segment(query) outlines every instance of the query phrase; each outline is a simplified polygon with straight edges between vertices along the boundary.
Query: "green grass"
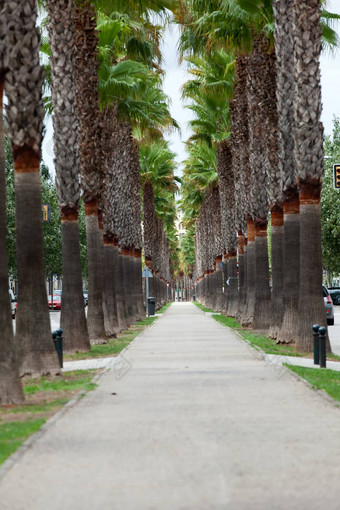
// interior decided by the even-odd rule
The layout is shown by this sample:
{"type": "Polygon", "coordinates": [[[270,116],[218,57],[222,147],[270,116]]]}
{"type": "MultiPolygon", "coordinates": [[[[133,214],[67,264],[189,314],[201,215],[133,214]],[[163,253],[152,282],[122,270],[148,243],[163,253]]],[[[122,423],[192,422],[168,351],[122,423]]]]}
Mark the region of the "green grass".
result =
{"type": "Polygon", "coordinates": [[[121,352],[126,346],[148,326],[152,324],[158,317],[148,317],[139,321],[134,325],[132,325],[129,329],[122,332],[115,338],[109,339],[108,344],[96,345],[91,346],[91,350],[87,352],[82,352],[67,354],[64,357],[65,361],[102,357],[110,357],[115,356],[121,352]]]}
{"type": "MultiPolygon", "coordinates": [[[[221,324],[237,331],[239,335],[250,343],[254,348],[263,350],[267,354],[271,354],[284,356],[307,357],[311,358],[312,353],[305,353],[296,351],[293,346],[282,344],[276,344],[275,341],[262,334],[253,332],[246,329],[242,328],[241,324],[237,322],[235,318],[228,317],[222,314],[220,315],[212,315],[213,318],[221,324]]],[[[334,361],[340,361],[340,356],[327,353],[327,360],[334,361]]],[[[197,305],[202,309],[205,308],[200,305],[197,305]]]]}
{"type": "Polygon", "coordinates": [[[168,302],[170,303],[165,304],[162,308],[157,311],[156,313],[163,313],[171,306],[172,302],[168,302]]]}
{"type": "Polygon", "coordinates": [[[229,317],[226,316],[221,314],[222,315],[213,315],[213,318],[218,322],[233,329],[237,329],[238,330],[242,329],[241,325],[237,322],[235,318],[229,317]]]}
{"type": "Polygon", "coordinates": [[[32,395],[38,392],[49,391],[70,391],[74,390],[83,389],[87,391],[93,390],[96,386],[95,384],[91,382],[93,378],[95,370],[85,377],[84,372],[91,372],[89,371],[77,371],[80,377],[82,375],[84,376],[79,378],[68,380],[63,377],[51,379],[44,376],[42,377],[36,382],[32,380],[28,381],[27,382],[24,387],[24,395],[32,395]]]}
{"type": "Polygon", "coordinates": [[[0,423],[0,464],[4,462],[9,456],[17,450],[28,437],[38,430],[47,421],[44,419],[38,419],[34,420],[28,420],[24,422],[15,422],[17,421],[0,423]]]}
{"type": "Polygon", "coordinates": [[[294,366],[285,363],[285,366],[306,380],[316,388],[326,391],[331,397],[340,402],[340,372],[334,370],[326,369],[307,368],[294,366]]]}
{"type": "Polygon", "coordinates": [[[4,406],[0,407],[0,464],[6,460],[28,437],[39,429],[46,421],[49,417],[57,411],[78,393],[93,390],[97,385],[92,382],[94,376],[99,370],[84,370],[80,371],[65,372],[62,376],[54,377],[43,377],[31,379],[23,379],[23,387],[26,400],[25,404],[14,406],[4,406]]]}
{"type": "Polygon", "coordinates": [[[196,304],[195,305],[203,311],[205,312],[209,312],[213,313],[215,311],[213,310],[205,307],[196,301],[192,303],[196,304]]]}
{"type": "Polygon", "coordinates": [[[232,329],[236,330],[241,337],[249,342],[254,348],[259,349],[263,351],[268,354],[272,354],[284,356],[293,356],[302,357],[309,355],[305,353],[300,353],[294,350],[292,346],[281,344],[276,344],[275,341],[267,337],[266,335],[252,332],[246,329],[242,328],[241,324],[237,322],[235,318],[228,317],[222,314],[220,315],[211,315],[214,319],[223,325],[231,328],[232,329]]]}

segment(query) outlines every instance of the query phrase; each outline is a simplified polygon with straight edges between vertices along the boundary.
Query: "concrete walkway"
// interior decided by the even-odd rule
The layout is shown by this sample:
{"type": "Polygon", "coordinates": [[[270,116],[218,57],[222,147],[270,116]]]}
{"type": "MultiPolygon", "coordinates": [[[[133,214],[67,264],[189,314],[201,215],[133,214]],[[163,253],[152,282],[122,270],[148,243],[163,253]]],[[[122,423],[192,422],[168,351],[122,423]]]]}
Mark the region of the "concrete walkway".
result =
{"type": "Polygon", "coordinates": [[[285,369],[256,358],[257,354],[227,329],[189,303],[175,303],[153,326],[145,331],[125,352],[120,362],[99,379],[99,388],[92,392],[52,423],[10,469],[0,472],[0,510],[236,510],[314,510],[339,508],[340,452],[340,412],[334,405],[299,381],[285,369]]]}

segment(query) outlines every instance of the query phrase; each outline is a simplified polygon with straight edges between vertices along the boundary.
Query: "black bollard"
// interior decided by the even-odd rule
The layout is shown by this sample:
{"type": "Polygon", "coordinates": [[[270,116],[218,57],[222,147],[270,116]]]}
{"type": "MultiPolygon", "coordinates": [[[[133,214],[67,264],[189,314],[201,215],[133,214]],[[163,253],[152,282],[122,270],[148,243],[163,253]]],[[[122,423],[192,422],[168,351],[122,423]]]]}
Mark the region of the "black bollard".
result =
{"type": "Polygon", "coordinates": [[[326,368],[326,335],[327,331],[326,327],[321,327],[319,328],[320,342],[320,368],[326,368]]]}
{"type": "Polygon", "coordinates": [[[52,332],[52,336],[54,343],[55,349],[57,353],[59,362],[61,368],[63,368],[63,339],[62,334],[63,336],[63,331],[61,328],[52,332]]]}
{"type": "Polygon", "coordinates": [[[319,331],[319,329],[320,325],[316,324],[312,326],[313,331],[313,335],[314,355],[314,363],[315,365],[319,365],[320,353],[319,331]]]}

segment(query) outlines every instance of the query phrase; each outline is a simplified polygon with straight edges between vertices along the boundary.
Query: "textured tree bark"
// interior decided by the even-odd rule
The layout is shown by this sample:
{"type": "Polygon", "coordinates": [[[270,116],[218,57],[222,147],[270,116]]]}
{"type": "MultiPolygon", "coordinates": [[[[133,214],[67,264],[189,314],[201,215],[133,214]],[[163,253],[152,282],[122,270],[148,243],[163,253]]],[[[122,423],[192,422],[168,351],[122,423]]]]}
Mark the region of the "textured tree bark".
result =
{"type": "Polygon", "coordinates": [[[115,247],[112,239],[104,239],[104,253],[103,276],[103,301],[104,323],[106,335],[109,337],[115,337],[120,331],[117,312],[116,287],[117,283],[115,278],[116,264],[117,264],[115,247]]]}
{"type": "Polygon", "coordinates": [[[119,327],[119,332],[127,328],[124,312],[124,300],[122,294],[124,292],[123,287],[123,276],[121,270],[121,257],[117,243],[114,243],[113,252],[112,250],[113,266],[114,271],[113,273],[113,277],[115,289],[115,294],[117,314],[117,318],[119,327]]]}
{"type": "Polygon", "coordinates": [[[220,312],[222,311],[223,306],[224,302],[223,289],[222,287],[223,283],[223,273],[221,267],[222,257],[218,257],[216,260],[216,310],[220,312]]]}
{"type": "Polygon", "coordinates": [[[134,263],[135,269],[134,267],[135,283],[135,291],[137,303],[137,309],[138,319],[144,318],[146,314],[145,312],[144,303],[143,291],[142,286],[142,269],[141,250],[134,250],[134,263]]]}
{"type": "MultiPolygon", "coordinates": [[[[300,182],[299,186],[300,192],[300,288],[298,308],[298,326],[296,347],[298,351],[305,352],[313,352],[313,346],[312,325],[317,324],[327,327],[326,315],[322,291],[322,272],[321,249],[321,217],[320,204],[321,184],[317,182],[314,185],[309,182],[305,183],[300,182]]],[[[329,340],[327,337],[327,351],[331,351],[329,340]]]]}
{"type": "Polygon", "coordinates": [[[244,308],[245,296],[246,291],[245,288],[245,245],[244,247],[245,239],[243,234],[240,230],[238,233],[238,252],[239,274],[239,295],[237,311],[236,315],[236,319],[239,320],[240,316],[242,316],[243,308],[244,308]]]}
{"type": "Polygon", "coordinates": [[[3,108],[2,109],[3,89],[3,78],[0,71],[0,322],[1,326],[0,349],[0,405],[20,404],[24,401],[24,397],[19,376],[18,366],[15,351],[10,304],[8,292],[8,261],[6,247],[6,191],[5,168],[4,139],[3,108]]]}
{"type": "Polygon", "coordinates": [[[126,302],[125,280],[124,267],[124,256],[118,248],[117,267],[117,279],[116,277],[117,285],[117,312],[119,325],[121,330],[126,330],[129,326],[129,322],[127,317],[126,302]]]}
{"type": "Polygon", "coordinates": [[[131,283],[130,278],[130,274],[128,250],[121,248],[120,252],[122,267],[123,278],[124,300],[124,309],[125,319],[128,327],[132,323],[131,310],[131,289],[130,287],[131,283]]]}
{"type": "Polygon", "coordinates": [[[247,284],[246,305],[241,319],[241,323],[243,327],[248,327],[252,325],[254,316],[255,298],[255,273],[256,269],[255,254],[255,230],[254,223],[252,219],[248,219],[247,224],[247,284]]]}
{"type": "Polygon", "coordinates": [[[226,282],[227,282],[228,276],[228,257],[226,252],[224,252],[223,257],[223,290],[224,288],[223,295],[222,312],[227,315],[228,305],[228,286],[226,282]]]}
{"type": "Polygon", "coordinates": [[[228,306],[227,315],[231,317],[235,317],[237,312],[238,304],[238,289],[237,266],[237,261],[236,250],[229,250],[228,255],[228,277],[229,281],[228,292],[228,306]]]}
{"type": "Polygon", "coordinates": [[[104,326],[104,318],[102,302],[102,243],[100,239],[100,235],[98,223],[98,211],[97,200],[94,199],[85,203],[86,226],[88,261],[88,313],[87,317],[88,329],[91,344],[100,344],[107,343],[107,339],[104,326]]]}
{"type": "Polygon", "coordinates": [[[21,150],[20,156],[15,158],[16,222],[16,233],[18,284],[18,304],[15,341],[19,351],[20,375],[39,376],[45,374],[55,375],[60,373],[60,367],[51,336],[51,331],[45,284],[45,279],[43,257],[43,237],[41,217],[41,187],[39,167],[39,162],[33,157],[30,149],[21,150]]]}
{"type": "Polygon", "coordinates": [[[91,347],[87,327],[87,323],[85,314],[84,299],[82,288],[82,281],[80,257],[78,211],[65,211],[61,210],[62,222],[62,247],[63,269],[63,289],[60,324],[63,331],[63,347],[65,352],[84,351],[88,351],[91,347]]]}
{"type": "Polygon", "coordinates": [[[214,269],[210,275],[210,308],[215,311],[216,311],[217,297],[216,292],[217,294],[217,286],[216,273],[215,266],[214,264],[214,269]]]}
{"type": "Polygon", "coordinates": [[[283,227],[284,220],[283,215],[283,209],[276,205],[271,211],[271,252],[272,280],[271,303],[271,316],[269,334],[270,338],[276,339],[282,323],[283,313],[283,227]]]}
{"type": "Polygon", "coordinates": [[[270,324],[270,312],[271,308],[270,303],[269,270],[267,234],[267,221],[264,217],[262,220],[255,220],[255,256],[256,260],[255,265],[256,269],[255,276],[255,300],[253,326],[254,329],[267,330],[270,324]]]}
{"type": "Polygon", "coordinates": [[[296,188],[291,191],[290,198],[287,198],[283,204],[284,219],[283,236],[283,254],[284,262],[283,285],[283,315],[282,324],[277,337],[277,343],[290,343],[295,342],[297,335],[298,313],[299,288],[300,282],[300,219],[299,214],[300,210],[299,199],[296,188]]]}

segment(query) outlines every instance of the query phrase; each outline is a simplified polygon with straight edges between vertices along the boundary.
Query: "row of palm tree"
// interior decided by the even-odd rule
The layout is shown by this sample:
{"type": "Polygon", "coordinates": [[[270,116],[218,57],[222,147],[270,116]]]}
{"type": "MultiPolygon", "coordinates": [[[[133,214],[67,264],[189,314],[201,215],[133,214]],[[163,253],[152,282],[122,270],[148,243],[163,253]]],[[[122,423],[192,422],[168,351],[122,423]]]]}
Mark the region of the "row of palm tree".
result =
{"type": "Polygon", "coordinates": [[[193,278],[198,282],[200,299],[240,319],[243,325],[270,331],[271,336],[281,342],[296,342],[296,347],[304,352],[311,349],[311,325],[315,322],[326,323],[321,287],[320,191],[322,182],[323,162],[319,60],[322,31],[331,43],[336,43],[336,36],[327,23],[334,16],[321,10],[321,2],[317,0],[308,3],[291,0],[278,0],[255,3],[245,0],[218,0],[207,3],[192,1],[183,2],[179,21],[183,27],[181,49],[184,56],[190,54],[189,61],[194,78],[184,86],[184,95],[191,98],[197,117],[193,124],[194,134],[189,143],[189,153],[194,159],[187,163],[183,200],[184,214],[189,216],[189,223],[196,219],[196,259],[193,278]],[[207,218],[213,215],[208,197],[217,183],[206,180],[206,190],[201,188],[202,172],[195,171],[208,149],[216,154],[223,246],[218,250],[214,242],[215,232],[207,218]],[[212,281],[221,288],[222,280],[216,269],[222,256],[224,260],[224,303],[215,304],[211,296],[212,281]],[[271,220],[272,299],[270,291],[267,228],[269,216],[271,220]],[[239,278],[237,278],[236,258],[238,248],[239,278]],[[220,65],[222,57],[226,64],[220,65]]]}
{"type": "MultiPolygon", "coordinates": [[[[161,88],[162,76],[158,43],[162,28],[154,22],[157,13],[167,18],[167,9],[174,7],[174,2],[167,0],[140,2],[105,2],[85,0],[45,0],[49,45],[44,45],[50,55],[49,65],[57,191],[61,213],[63,246],[63,303],[61,317],[66,352],[88,350],[91,343],[104,342],[144,314],[141,272],[142,242],[141,219],[141,188],[139,143],[143,148],[145,140],[162,139],[162,131],[169,126],[177,127],[169,112],[168,101],[161,88]],[[89,285],[89,304],[87,321],[85,315],[81,279],[78,216],[80,195],[85,202],[89,285]]],[[[39,59],[40,35],[36,26],[37,10],[36,0],[0,3],[1,15],[0,35],[1,91],[5,88],[7,99],[6,115],[14,160],[16,183],[18,279],[18,307],[15,343],[8,309],[7,267],[5,250],[1,250],[1,295],[1,315],[6,316],[5,338],[1,349],[0,403],[15,403],[23,399],[19,375],[59,374],[60,370],[51,338],[43,265],[40,184],[40,156],[44,117],[42,91],[44,73],[39,59]]],[[[170,252],[177,249],[172,222],[175,216],[174,198],[166,219],[161,220],[155,237],[161,240],[158,249],[153,251],[155,273],[163,281],[171,281],[170,252]]],[[[5,221],[1,210],[1,234],[5,233],[5,221]]],[[[174,187],[167,190],[173,198],[174,187]]]]}

